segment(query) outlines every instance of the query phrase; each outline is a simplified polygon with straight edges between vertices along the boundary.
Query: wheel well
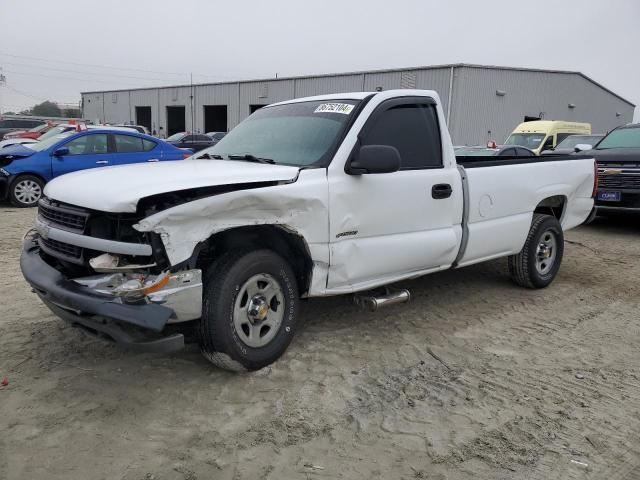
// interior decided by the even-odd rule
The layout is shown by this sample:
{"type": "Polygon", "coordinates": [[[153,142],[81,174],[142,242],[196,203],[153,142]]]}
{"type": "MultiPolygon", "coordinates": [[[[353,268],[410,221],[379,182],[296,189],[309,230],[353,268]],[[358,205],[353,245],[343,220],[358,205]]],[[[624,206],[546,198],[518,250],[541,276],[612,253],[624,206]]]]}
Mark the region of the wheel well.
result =
{"type": "Polygon", "coordinates": [[[313,264],[307,244],[303,237],[280,226],[270,225],[240,227],[227,230],[215,234],[197,247],[196,256],[196,268],[206,270],[213,261],[229,251],[240,249],[252,249],[267,248],[277,253],[287,261],[295,272],[300,294],[307,293],[309,286],[313,264]]]}
{"type": "Polygon", "coordinates": [[[42,181],[43,185],[47,183],[45,179],[40,175],[36,173],[28,172],[23,172],[15,175],[11,182],[11,186],[12,185],[20,178],[26,176],[31,176],[36,177],[42,181]]]}
{"type": "Polygon", "coordinates": [[[544,214],[554,216],[557,220],[561,220],[566,204],[566,197],[562,195],[557,195],[543,199],[536,207],[533,213],[537,213],[544,214]]]}

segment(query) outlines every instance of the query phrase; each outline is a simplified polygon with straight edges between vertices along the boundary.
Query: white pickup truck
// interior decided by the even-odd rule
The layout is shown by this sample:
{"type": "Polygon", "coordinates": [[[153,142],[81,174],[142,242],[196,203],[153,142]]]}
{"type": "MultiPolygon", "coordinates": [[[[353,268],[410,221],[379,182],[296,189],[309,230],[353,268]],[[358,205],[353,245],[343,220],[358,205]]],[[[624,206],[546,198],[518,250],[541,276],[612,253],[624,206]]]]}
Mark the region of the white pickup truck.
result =
{"type": "Polygon", "coordinates": [[[511,276],[518,285],[531,288],[547,287],[558,273],[563,254],[563,231],[582,224],[593,208],[595,160],[572,157],[503,158],[496,160],[474,157],[457,163],[438,95],[434,91],[397,90],[377,93],[347,93],[297,99],[265,107],[252,115],[214,146],[184,161],[110,167],[73,173],[49,182],[39,206],[35,228],[25,236],[21,265],[24,276],[41,299],[58,316],[86,330],[136,349],[171,352],[184,346],[184,336],[174,324],[195,320],[202,353],[214,364],[235,371],[259,369],[279,359],[302,324],[298,312],[299,298],[358,293],[360,301],[371,308],[408,299],[407,291],[393,291],[385,286],[397,281],[507,256],[511,276]]]}

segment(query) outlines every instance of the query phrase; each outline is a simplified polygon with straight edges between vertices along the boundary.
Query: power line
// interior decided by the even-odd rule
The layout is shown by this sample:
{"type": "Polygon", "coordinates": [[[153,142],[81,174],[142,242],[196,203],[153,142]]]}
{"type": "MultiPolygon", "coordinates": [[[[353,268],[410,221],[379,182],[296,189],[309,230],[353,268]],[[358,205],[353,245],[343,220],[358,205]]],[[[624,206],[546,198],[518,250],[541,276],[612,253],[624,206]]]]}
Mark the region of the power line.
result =
{"type": "MultiPolygon", "coordinates": [[[[41,101],[47,101],[45,100],[54,101],[44,97],[17,89],[9,85],[5,84],[6,88],[20,95],[34,100],[41,101]]],[[[60,101],[56,100],[55,103],[78,103],[80,100],[68,101],[60,101]]]]}
{"type": "MultiPolygon", "coordinates": [[[[148,70],[126,67],[119,67],[107,65],[92,64],[86,63],[72,62],[55,59],[50,59],[39,57],[12,54],[0,51],[0,56],[5,56],[20,59],[27,59],[40,61],[49,63],[75,65],[75,66],[96,68],[103,69],[126,71],[170,75],[185,77],[187,73],[172,72],[148,70]]],[[[214,75],[194,72],[193,74],[200,77],[227,79],[237,79],[238,77],[219,75],[214,75]]],[[[80,72],[83,73],[90,73],[88,72],[80,72]]]]}
{"type": "Polygon", "coordinates": [[[22,67],[63,72],[72,73],[77,73],[89,75],[98,75],[104,77],[118,77],[135,79],[142,80],[147,80],[167,81],[167,79],[160,78],[131,76],[111,73],[95,72],[84,71],[78,70],[73,70],[57,68],[53,67],[24,64],[4,61],[3,64],[12,65],[18,67],[22,67]]]}
{"type": "Polygon", "coordinates": [[[96,79],[79,78],[76,76],[72,77],[64,76],[50,75],[37,73],[25,72],[21,72],[13,70],[3,70],[6,72],[11,73],[15,75],[30,76],[35,76],[47,78],[51,78],[67,80],[80,80],[86,82],[94,82],[106,84],[112,84],[116,83],[122,85],[126,85],[131,86],[132,82],[128,82],[108,81],[106,80],[104,81],[96,79]]]}
{"type": "Polygon", "coordinates": [[[14,58],[19,58],[37,60],[46,62],[51,63],[57,63],[73,65],[79,66],[83,66],[96,67],[104,69],[112,69],[130,71],[135,71],[147,73],[155,73],[162,74],[177,75],[184,76],[184,73],[170,72],[156,71],[139,69],[127,67],[120,67],[104,65],[93,64],[72,62],[59,60],[53,60],[40,57],[36,57],[10,54],[5,52],[0,52],[0,55],[6,56],[14,58]]]}

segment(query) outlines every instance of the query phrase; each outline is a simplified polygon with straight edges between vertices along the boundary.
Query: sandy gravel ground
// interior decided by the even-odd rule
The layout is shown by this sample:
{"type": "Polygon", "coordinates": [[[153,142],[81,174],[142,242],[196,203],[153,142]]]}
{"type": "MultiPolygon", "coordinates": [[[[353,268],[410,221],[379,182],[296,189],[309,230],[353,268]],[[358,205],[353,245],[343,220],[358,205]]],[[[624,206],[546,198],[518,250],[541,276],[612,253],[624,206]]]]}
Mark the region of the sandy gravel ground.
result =
{"type": "Polygon", "coordinates": [[[127,353],[93,340],[64,325],[41,304],[22,279],[18,266],[20,237],[33,221],[34,211],[0,209],[0,377],[8,377],[9,385],[0,388],[0,479],[364,479],[631,479],[640,478],[640,224],[639,220],[603,221],[568,233],[564,264],[554,285],[543,291],[527,291],[510,284],[503,260],[404,283],[414,294],[413,302],[371,314],[358,311],[343,298],[311,300],[302,307],[307,324],[284,357],[272,367],[252,374],[234,375],[214,369],[192,348],[172,356],[127,353]]]}

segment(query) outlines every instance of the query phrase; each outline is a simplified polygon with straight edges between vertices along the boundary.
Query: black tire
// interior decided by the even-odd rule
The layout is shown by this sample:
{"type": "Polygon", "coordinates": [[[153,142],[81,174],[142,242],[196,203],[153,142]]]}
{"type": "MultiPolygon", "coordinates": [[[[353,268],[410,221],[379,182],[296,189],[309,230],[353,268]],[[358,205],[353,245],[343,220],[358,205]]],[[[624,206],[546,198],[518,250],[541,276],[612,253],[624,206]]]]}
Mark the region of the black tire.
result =
{"type": "Polygon", "coordinates": [[[33,175],[26,174],[24,175],[19,175],[11,184],[9,190],[9,198],[12,205],[19,208],[27,208],[36,206],[43,193],[44,185],[43,180],[38,177],[33,175]],[[30,188],[29,192],[26,191],[30,188]]]}
{"type": "Polygon", "coordinates": [[[561,225],[554,216],[539,214],[534,214],[531,227],[523,248],[519,254],[510,256],[508,260],[509,269],[512,280],[520,286],[528,288],[545,288],[553,281],[559,270],[562,261],[564,246],[564,239],[561,225]],[[553,236],[553,249],[549,249],[547,245],[547,236],[553,236]],[[550,250],[554,251],[548,255],[553,255],[553,259],[546,263],[544,257],[550,250]]]}
{"type": "Polygon", "coordinates": [[[205,276],[203,300],[203,313],[199,326],[199,341],[202,354],[215,365],[220,368],[236,372],[261,369],[277,360],[286,350],[297,330],[299,322],[298,313],[298,288],[295,275],[288,263],[276,253],[270,250],[245,251],[231,251],[213,263],[205,276]],[[284,305],[276,300],[275,311],[270,303],[267,315],[282,316],[279,325],[269,334],[274,335],[265,345],[251,346],[244,342],[246,325],[241,325],[241,331],[236,327],[238,320],[234,321],[234,310],[248,297],[243,293],[243,298],[238,298],[248,284],[253,279],[262,275],[277,283],[284,305]]]}

